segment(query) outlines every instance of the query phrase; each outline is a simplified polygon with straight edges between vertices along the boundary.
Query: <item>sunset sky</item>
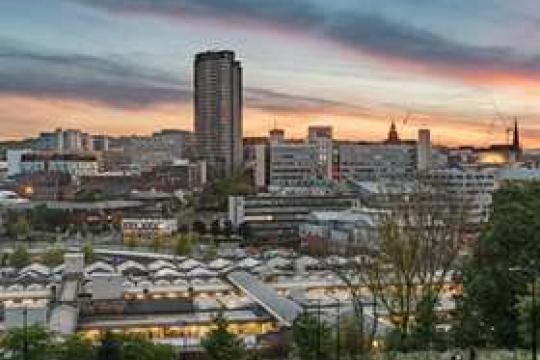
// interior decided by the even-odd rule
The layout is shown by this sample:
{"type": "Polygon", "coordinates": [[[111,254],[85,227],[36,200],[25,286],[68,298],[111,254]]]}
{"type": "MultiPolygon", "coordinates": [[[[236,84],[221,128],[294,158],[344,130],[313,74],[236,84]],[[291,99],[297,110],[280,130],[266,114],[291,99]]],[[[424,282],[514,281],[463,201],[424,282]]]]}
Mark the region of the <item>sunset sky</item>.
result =
{"type": "Polygon", "coordinates": [[[333,125],[336,137],[369,140],[384,139],[391,120],[395,120],[402,137],[412,138],[419,127],[430,127],[436,143],[481,145],[506,141],[505,129],[516,115],[520,122],[525,147],[540,147],[540,0],[147,0],[0,0],[0,139],[17,139],[56,127],[76,127],[95,133],[126,134],[145,134],[164,128],[190,129],[192,125],[192,63],[195,52],[214,49],[230,49],[235,51],[244,68],[244,136],[263,135],[276,123],[294,137],[304,136],[307,125],[333,125]]]}

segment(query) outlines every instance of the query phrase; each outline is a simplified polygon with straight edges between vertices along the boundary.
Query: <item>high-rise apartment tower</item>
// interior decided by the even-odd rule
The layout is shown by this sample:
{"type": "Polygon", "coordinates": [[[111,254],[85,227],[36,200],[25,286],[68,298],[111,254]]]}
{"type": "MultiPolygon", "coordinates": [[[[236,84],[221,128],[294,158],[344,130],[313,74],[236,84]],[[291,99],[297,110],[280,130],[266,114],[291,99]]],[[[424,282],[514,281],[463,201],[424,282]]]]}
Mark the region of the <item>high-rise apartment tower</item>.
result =
{"type": "Polygon", "coordinates": [[[209,51],[196,54],[194,65],[194,129],[197,142],[197,152],[200,159],[206,160],[208,168],[208,174],[210,178],[220,178],[233,175],[239,171],[242,165],[242,70],[240,62],[235,59],[234,51],[209,51]]]}

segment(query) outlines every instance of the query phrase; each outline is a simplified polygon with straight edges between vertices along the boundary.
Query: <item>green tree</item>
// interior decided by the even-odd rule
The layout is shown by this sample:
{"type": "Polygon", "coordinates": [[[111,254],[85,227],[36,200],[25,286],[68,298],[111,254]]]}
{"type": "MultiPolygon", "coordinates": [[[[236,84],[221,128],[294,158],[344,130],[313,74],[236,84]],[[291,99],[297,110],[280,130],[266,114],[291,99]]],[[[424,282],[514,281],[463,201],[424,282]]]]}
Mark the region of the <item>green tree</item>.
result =
{"type": "Polygon", "coordinates": [[[43,230],[48,231],[56,231],[57,228],[63,228],[66,223],[66,213],[62,210],[49,208],[45,205],[39,205],[32,209],[29,214],[30,222],[35,229],[43,230]]]}
{"type": "Polygon", "coordinates": [[[209,360],[246,360],[247,352],[242,340],[237,336],[228,330],[228,323],[222,311],[220,311],[213,322],[215,328],[208,333],[201,341],[201,345],[204,349],[209,360]]]}
{"type": "Polygon", "coordinates": [[[159,252],[162,247],[162,244],[163,240],[161,235],[157,234],[153,234],[152,236],[151,234],[151,241],[150,245],[151,249],[155,252],[159,252]]]}
{"type": "Polygon", "coordinates": [[[527,267],[533,259],[540,259],[540,182],[534,183],[512,183],[501,188],[494,194],[489,222],[482,230],[478,239],[474,246],[471,258],[464,265],[462,273],[463,293],[458,299],[454,333],[459,344],[464,345],[492,345],[512,348],[519,344],[518,328],[519,318],[516,304],[518,295],[526,293],[529,281],[526,277],[508,270],[514,267],[527,267]]]}
{"type": "Polygon", "coordinates": [[[8,223],[7,228],[9,234],[15,236],[19,240],[24,240],[28,239],[31,230],[29,220],[24,216],[20,215],[16,217],[15,222],[8,223]]]}
{"type": "Polygon", "coordinates": [[[223,179],[214,183],[212,189],[214,193],[216,203],[219,209],[226,209],[227,207],[228,197],[232,195],[244,195],[253,194],[255,191],[249,174],[243,174],[231,177],[223,179]]]}
{"type": "Polygon", "coordinates": [[[121,341],[118,336],[107,330],[102,336],[100,340],[100,344],[97,350],[98,357],[97,355],[98,360],[122,360],[121,355],[121,341]]]}
{"type": "Polygon", "coordinates": [[[86,241],[82,248],[82,251],[84,255],[84,259],[86,263],[92,263],[96,261],[96,257],[92,243],[90,241],[86,241]]]}
{"type": "Polygon", "coordinates": [[[341,329],[340,327],[341,335],[341,351],[345,358],[351,359],[358,359],[362,353],[362,349],[365,348],[365,341],[364,337],[365,335],[360,326],[359,322],[357,318],[353,316],[350,316],[341,318],[341,329]]]}
{"type": "Polygon", "coordinates": [[[62,264],[64,259],[64,255],[66,251],[64,247],[60,244],[57,243],[47,248],[47,250],[43,257],[43,263],[50,267],[55,266],[62,264]]]}
{"type": "Polygon", "coordinates": [[[118,338],[121,344],[121,360],[174,360],[176,356],[175,352],[172,346],[161,344],[155,344],[143,336],[137,336],[132,335],[128,336],[122,336],[118,338]]]}
{"type": "Polygon", "coordinates": [[[444,347],[446,340],[443,333],[438,331],[436,325],[442,322],[442,320],[436,310],[437,299],[433,294],[428,292],[422,300],[417,304],[415,317],[412,326],[412,328],[408,346],[409,348],[423,350],[432,347],[440,348],[444,347]]]}
{"type": "Polygon", "coordinates": [[[175,236],[174,240],[175,254],[181,256],[186,256],[190,255],[192,251],[193,245],[192,239],[194,238],[192,234],[191,234],[180,233],[175,236]]]}
{"type": "Polygon", "coordinates": [[[329,326],[324,321],[319,321],[315,316],[308,314],[302,314],[295,322],[293,328],[293,340],[300,360],[327,359],[331,357],[332,351],[334,349],[332,339],[332,332],[329,326]]]}
{"type": "MultiPolygon", "coordinates": [[[[518,331],[521,342],[524,346],[530,347],[532,343],[531,341],[532,327],[532,312],[533,308],[532,299],[532,284],[529,284],[525,293],[519,296],[516,307],[518,314],[519,323],[518,327],[518,331]]],[[[536,310],[536,318],[537,324],[540,324],[540,305],[537,299],[536,310]]],[[[535,288],[536,294],[540,294],[540,286],[539,279],[535,279],[536,286],[535,288]]],[[[540,343],[540,334],[537,334],[537,343],[540,343]]]]}
{"type": "Polygon", "coordinates": [[[26,331],[22,328],[15,328],[8,331],[0,342],[0,347],[4,352],[12,354],[8,359],[17,360],[47,360],[51,359],[53,354],[52,339],[51,333],[39,325],[32,325],[27,327],[26,331]],[[25,339],[27,339],[27,356],[25,359],[23,351],[25,339]]]}
{"type": "Polygon", "coordinates": [[[14,267],[19,269],[24,267],[30,264],[31,262],[31,257],[26,246],[24,245],[18,245],[11,254],[9,260],[10,265],[14,267]]]}
{"type": "Polygon", "coordinates": [[[80,360],[95,360],[97,355],[96,349],[92,343],[92,342],[77,335],[73,335],[68,337],[62,342],[61,342],[54,347],[55,356],[54,359],[57,360],[71,360],[75,359],[80,360]]]}

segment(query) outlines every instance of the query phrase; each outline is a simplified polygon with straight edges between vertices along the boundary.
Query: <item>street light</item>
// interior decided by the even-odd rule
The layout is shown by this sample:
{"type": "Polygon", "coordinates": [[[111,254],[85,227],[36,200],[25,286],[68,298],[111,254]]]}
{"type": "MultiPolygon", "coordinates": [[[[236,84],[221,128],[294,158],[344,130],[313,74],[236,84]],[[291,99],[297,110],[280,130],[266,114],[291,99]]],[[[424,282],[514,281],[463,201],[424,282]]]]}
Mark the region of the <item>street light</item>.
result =
{"type": "Polygon", "coordinates": [[[537,360],[537,326],[536,303],[536,279],[538,272],[534,262],[530,262],[532,263],[526,268],[514,267],[509,269],[510,272],[518,272],[530,277],[531,278],[532,288],[531,292],[532,304],[531,321],[532,325],[531,334],[531,352],[532,360],[537,360]]]}
{"type": "Polygon", "coordinates": [[[336,344],[336,360],[340,360],[341,358],[341,351],[340,330],[340,320],[341,304],[341,300],[337,297],[334,296],[327,292],[326,295],[337,302],[337,316],[336,323],[337,327],[336,344]]]}
{"type": "Polygon", "coordinates": [[[26,304],[23,309],[23,329],[24,333],[23,344],[23,359],[26,360],[28,359],[29,352],[28,335],[28,309],[26,304]]]}

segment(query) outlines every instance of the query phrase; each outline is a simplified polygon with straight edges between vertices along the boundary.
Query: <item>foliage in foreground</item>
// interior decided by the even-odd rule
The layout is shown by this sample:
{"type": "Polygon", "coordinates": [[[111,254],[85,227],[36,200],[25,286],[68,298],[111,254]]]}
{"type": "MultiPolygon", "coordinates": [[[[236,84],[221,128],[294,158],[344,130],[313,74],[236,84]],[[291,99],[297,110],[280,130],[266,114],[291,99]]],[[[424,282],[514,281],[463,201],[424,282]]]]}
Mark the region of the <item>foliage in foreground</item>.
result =
{"type": "Polygon", "coordinates": [[[121,335],[106,333],[100,341],[95,344],[77,335],[70,336],[62,340],[55,338],[51,332],[38,325],[28,326],[26,334],[23,328],[9,330],[0,343],[3,358],[17,360],[95,360],[172,360],[176,358],[174,348],[168,345],[156,344],[141,336],[121,335]],[[24,357],[24,338],[28,338],[27,357],[24,357]]]}
{"type": "Polygon", "coordinates": [[[222,311],[220,311],[214,320],[214,329],[210,331],[206,337],[202,339],[201,344],[206,353],[208,360],[243,360],[247,358],[248,353],[241,338],[240,338],[228,330],[228,323],[222,311]]]}
{"type": "MultiPolygon", "coordinates": [[[[528,268],[532,266],[538,271],[540,264],[537,259],[540,259],[540,199],[540,183],[516,183],[503,187],[494,194],[490,220],[483,230],[475,246],[470,260],[466,263],[463,273],[463,296],[459,299],[456,314],[455,334],[457,343],[462,345],[493,346],[511,348],[527,344],[528,333],[519,337],[520,321],[518,302],[524,297],[529,297],[531,279],[528,275],[510,270],[517,268],[528,268]]],[[[521,321],[530,321],[526,315],[521,321]]]]}

